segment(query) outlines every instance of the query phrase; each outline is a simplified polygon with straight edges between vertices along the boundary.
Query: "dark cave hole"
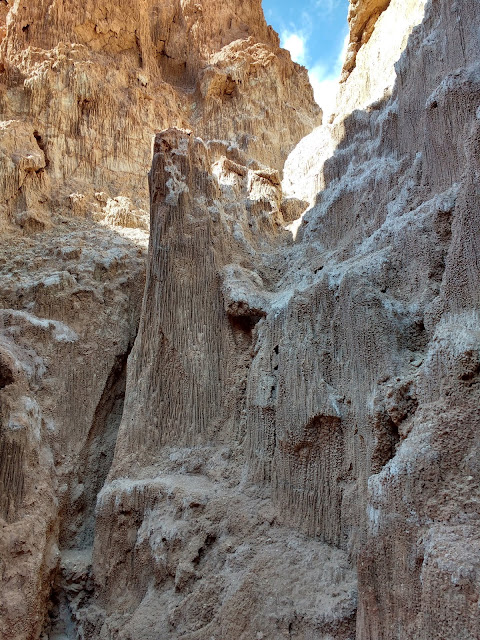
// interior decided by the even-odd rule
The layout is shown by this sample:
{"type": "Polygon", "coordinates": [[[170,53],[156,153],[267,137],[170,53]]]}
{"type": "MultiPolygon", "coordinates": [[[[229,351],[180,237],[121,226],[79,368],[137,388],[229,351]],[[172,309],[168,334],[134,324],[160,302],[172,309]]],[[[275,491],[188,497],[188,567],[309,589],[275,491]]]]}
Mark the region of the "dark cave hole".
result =
{"type": "Polygon", "coordinates": [[[103,392],[95,412],[90,430],[80,460],[77,478],[78,482],[84,486],[84,491],[82,499],[72,511],[70,503],[64,505],[59,539],[63,548],[78,548],[83,549],[91,547],[93,543],[95,526],[95,509],[97,497],[104,483],[112,464],[118,430],[123,412],[126,383],[126,376],[128,356],[133,345],[129,345],[127,352],[117,355],[105,384],[103,392]]]}
{"type": "Polygon", "coordinates": [[[233,328],[239,330],[244,333],[251,333],[256,324],[260,321],[263,316],[261,315],[243,315],[241,316],[229,316],[230,323],[233,328]]]}
{"type": "Polygon", "coordinates": [[[12,372],[10,368],[4,363],[0,361],[0,389],[2,389],[14,382],[14,377],[12,372]]]}
{"type": "Polygon", "coordinates": [[[36,129],[33,133],[34,136],[38,146],[42,151],[44,153],[45,161],[45,167],[49,167],[49,160],[46,151],[46,146],[44,141],[42,137],[36,129]]]}
{"type": "Polygon", "coordinates": [[[394,422],[385,412],[380,412],[374,421],[374,432],[376,436],[376,442],[372,453],[371,464],[371,473],[379,473],[384,466],[395,456],[398,445],[401,439],[399,431],[399,425],[394,422]]]}
{"type": "Polygon", "coordinates": [[[216,534],[208,534],[206,538],[204,543],[198,550],[197,556],[194,558],[193,563],[195,566],[199,564],[206,554],[207,550],[211,546],[216,542],[217,538],[216,534]]]}

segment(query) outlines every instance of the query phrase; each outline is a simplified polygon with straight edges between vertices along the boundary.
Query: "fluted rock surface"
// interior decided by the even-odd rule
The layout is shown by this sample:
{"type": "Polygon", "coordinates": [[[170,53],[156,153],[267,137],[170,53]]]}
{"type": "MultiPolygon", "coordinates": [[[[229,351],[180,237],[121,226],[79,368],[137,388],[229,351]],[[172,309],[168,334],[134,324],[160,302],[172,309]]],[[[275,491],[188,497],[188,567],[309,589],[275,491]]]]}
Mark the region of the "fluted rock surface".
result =
{"type": "MultiPolygon", "coordinates": [[[[273,506],[269,486],[248,479],[249,452],[245,445],[257,437],[262,448],[275,447],[274,433],[254,434],[247,377],[254,352],[258,349],[261,327],[275,303],[274,287],[292,239],[283,228],[278,172],[251,169],[230,159],[227,148],[217,162],[218,144],[213,149],[187,131],[172,129],[157,135],[150,178],[152,227],[146,287],[138,336],[129,364],[128,394],[110,477],[99,498],[93,568],[99,596],[93,634],[108,630],[115,637],[120,614],[126,638],[144,633],[142,619],[146,614],[154,636],[193,638],[220,637],[286,637],[293,632],[299,637],[333,637],[346,640],[353,637],[355,623],[356,579],[345,553],[284,527],[273,506]],[[150,584],[152,574],[143,567],[153,567],[154,584],[150,584]],[[295,566],[295,586],[290,573],[295,566]],[[123,584],[129,589],[120,596],[123,584]]],[[[276,395],[274,375],[267,378],[256,388],[266,426],[272,427],[272,398],[276,395]]]]}
{"type": "MultiPolygon", "coordinates": [[[[414,29],[406,49],[396,65],[396,81],[382,97],[372,94],[368,76],[363,80],[364,96],[376,102],[310,134],[287,160],[284,184],[292,194],[314,201],[299,230],[300,264],[306,265],[299,307],[294,294],[290,313],[297,329],[290,336],[302,334],[299,309],[318,307],[317,326],[305,351],[335,391],[343,421],[353,419],[344,436],[341,477],[345,488],[331,474],[329,504],[336,491],[339,510],[334,511],[340,536],[358,558],[359,600],[357,631],[358,638],[476,638],[479,632],[478,600],[479,590],[477,553],[479,516],[478,467],[473,461],[478,457],[478,417],[472,417],[478,402],[479,307],[478,238],[479,210],[477,198],[479,102],[478,30],[480,11],[475,2],[453,3],[427,2],[422,24],[414,29]],[[308,178],[296,182],[295,177],[300,164],[308,178]],[[324,361],[311,356],[321,343],[324,361]]],[[[283,475],[277,495],[296,521],[314,524],[318,511],[307,507],[299,519],[293,484],[283,475]]],[[[365,46],[363,74],[376,75],[375,43],[388,35],[377,32],[365,46]]],[[[321,535],[331,536],[331,517],[316,525],[321,535]]],[[[311,485],[311,473],[303,476],[309,495],[319,495],[311,485]]],[[[396,11],[393,1],[382,15],[388,24],[390,11],[396,11]]],[[[290,339],[288,361],[299,351],[290,339]]],[[[353,72],[344,87],[356,87],[353,72]]],[[[300,407],[290,409],[295,416],[304,406],[302,398],[300,407]]]]}
{"type": "Polygon", "coordinates": [[[38,638],[43,627],[52,582],[56,574],[62,549],[87,548],[93,544],[94,502],[111,463],[124,394],[126,360],[136,333],[144,274],[144,257],[141,249],[113,232],[80,222],[41,234],[41,242],[30,237],[2,239],[0,246],[1,266],[0,298],[2,302],[0,347],[1,395],[0,462],[1,579],[0,634],[3,638],[38,638]]]}
{"type": "Polygon", "coordinates": [[[52,210],[101,219],[105,216],[105,203],[94,196],[99,192],[110,198],[128,197],[137,209],[147,209],[147,186],[145,178],[150,162],[150,144],[152,133],[171,125],[189,127],[209,139],[222,139],[256,160],[280,169],[289,150],[320,120],[305,70],[292,62],[288,53],[280,48],[277,34],[265,23],[259,0],[253,0],[218,9],[216,2],[158,2],[154,0],[139,3],[102,1],[77,3],[52,0],[31,3],[11,2],[1,47],[0,88],[0,121],[14,121],[2,132],[4,193],[0,201],[3,225],[49,225],[52,210]],[[23,131],[18,142],[10,137],[12,128],[23,131]]]}
{"type": "Polygon", "coordinates": [[[0,631],[7,640],[77,638],[112,640],[297,638],[304,640],[476,640],[479,636],[479,582],[480,220],[478,185],[480,176],[480,9],[477,0],[351,1],[351,45],[334,122],[313,130],[281,165],[293,143],[318,123],[304,73],[280,50],[255,1],[223,8],[210,2],[125,5],[88,2],[65,11],[66,3],[47,0],[34,4],[12,3],[3,42],[4,72],[1,172],[5,194],[4,223],[23,230],[21,251],[7,239],[2,247],[0,386],[0,481],[2,588],[0,631]],[[168,126],[155,136],[150,182],[151,229],[143,301],[140,305],[145,271],[139,240],[146,238],[145,189],[138,179],[146,165],[150,132],[168,126]],[[295,240],[284,227],[293,223],[299,228],[295,240]],[[108,62],[108,77],[102,84],[99,70],[108,62]]]}
{"type": "MultiPolygon", "coordinates": [[[[382,100],[338,120],[305,143],[312,149],[318,135],[319,175],[311,175],[321,189],[302,222],[295,244],[271,227],[249,234],[259,223],[250,217],[252,196],[237,191],[247,171],[223,159],[222,171],[205,168],[203,142],[166,144],[171,132],[158,139],[151,177],[153,229],[140,333],[131,363],[128,399],[111,474],[101,496],[94,566],[101,586],[119,583],[119,557],[104,561],[108,541],[123,539],[114,514],[121,510],[126,528],[141,531],[121,550],[121,555],[141,559],[148,529],[148,565],[166,557],[177,522],[164,529],[170,501],[165,483],[173,494],[184,484],[172,466],[182,459],[181,474],[197,476],[196,487],[208,505],[211,498],[202,483],[212,472],[200,451],[211,450],[211,460],[226,443],[238,445],[236,465],[244,465],[244,484],[236,485],[244,496],[266,495],[271,500],[276,525],[295,529],[346,551],[358,568],[357,639],[477,638],[478,634],[478,581],[479,481],[477,459],[479,347],[478,138],[480,91],[478,58],[480,11],[474,2],[452,4],[439,0],[427,3],[422,24],[415,28],[396,67],[396,81],[382,100]],[[235,225],[220,204],[228,194],[223,182],[235,195],[235,225]]],[[[185,637],[207,637],[245,613],[215,605],[210,619],[185,637]]],[[[325,637],[305,616],[267,633],[268,637],[325,637]]],[[[210,566],[223,567],[226,560],[202,543],[203,585],[210,566]]],[[[167,569],[149,595],[153,602],[169,590],[167,569]]],[[[144,605],[128,600],[124,610],[134,636],[136,613],[144,605]]],[[[109,586],[101,591],[109,626],[115,600],[109,586]]],[[[177,590],[195,599],[200,575],[195,571],[191,582],[177,590]]],[[[220,546],[229,529],[223,520],[211,535],[220,546]]],[[[337,608],[333,637],[340,637],[344,627],[337,608]]],[[[172,617],[167,628],[173,638],[179,632],[172,617]]],[[[260,539],[255,550],[259,558],[267,551],[260,539]]],[[[268,220],[275,221],[276,208],[270,203],[268,220]]],[[[295,184],[294,163],[290,163],[290,184],[295,184]]],[[[373,32],[366,46],[382,36],[373,32]]],[[[181,605],[188,620],[196,616],[181,605]]],[[[135,564],[135,577],[146,574],[135,564]]],[[[382,15],[399,9],[393,3],[382,15]]]]}
{"type": "Polygon", "coordinates": [[[180,125],[204,134],[235,157],[259,170],[266,162],[279,168],[295,143],[320,119],[305,70],[292,62],[288,53],[280,49],[278,37],[265,22],[259,1],[244,2],[223,8],[212,2],[72,2],[71,1],[0,2],[0,222],[4,236],[0,248],[3,278],[0,292],[1,322],[0,537],[2,592],[0,600],[0,635],[6,639],[38,638],[41,633],[68,633],[69,606],[89,593],[96,497],[110,468],[123,406],[126,362],[138,325],[145,274],[145,247],[149,225],[147,172],[150,164],[152,134],[166,126],[180,125]]]}

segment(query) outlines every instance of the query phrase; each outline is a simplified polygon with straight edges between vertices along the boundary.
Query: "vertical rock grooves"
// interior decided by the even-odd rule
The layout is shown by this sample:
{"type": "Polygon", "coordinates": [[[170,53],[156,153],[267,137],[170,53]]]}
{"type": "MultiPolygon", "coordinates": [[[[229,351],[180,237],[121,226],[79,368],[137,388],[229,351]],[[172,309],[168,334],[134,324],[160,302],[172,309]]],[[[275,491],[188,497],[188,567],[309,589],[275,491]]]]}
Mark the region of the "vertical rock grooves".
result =
{"type": "Polygon", "coordinates": [[[70,490],[72,495],[66,507],[67,511],[61,514],[60,548],[68,548],[83,549],[92,547],[94,538],[95,510],[96,498],[104,483],[112,462],[118,429],[122,417],[125,393],[127,359],[131,348],[127,352],[116,356],[113,366],[106,380],[105,386],[94,414],[93,420],[80,455],[73,485],[70,490]]]}
{"type": "MultiPolygon", "coordinates": [[[[25,449],[24,434],[17,435],[8,431],[8,411],[5,406],[5,401],[2,397],[0,408],[0,488],[0,509],[2,518],[7,521],[13,520],[16,512],[22,501],[24,494],[25,456],[25,449]]],[[[4,389],[14,382],[11,370],[4,364],[0,362],[0,394],[4,397],[4,389]]]]}
{"type": "Polygon", "coordinates": [[[52,224],[52,212],[104,218],[107,198],[128,197],[136,209],[147,209],[147,186],[145,177],[150,161],[150,143],[153,132],[171,125],[191,127],[208,139],[225,140],[257,160],[280,168],[287,153],[320,119],[305,69],[293,63],[287,53],[279,48],[278,35],[265,23],[260,0],[249,0],[220,10],[212,0],[200,3],[175,1],[164,4],[148,0],[132,7],[126,0],[76,3],[51,0],[39,3],[10,3],[1,48],[0,87],[0,115],[5,193],[0,202],[1,224],[15,231],[19,214],[41,227],[52,224]],[[43,170],[42,175],[29,175],[28,169],[43,170]]]}
{"type": "Polygon", "coordinates": [[[78,461],[78,467],[74,473],[67,502],[60,513],[60,530],[59,534],[60,560],[57,572],[54,579],[50,596],[49,610],[44,627],[44,633],[50,637],[58,635],[73,639],[77,637],[79,628],[83,628],[83,624],[79,625],[78,612],[86,607],[93,595],[93,584],[91,576],[91,560],[95,529],[95,509],[97,497],[109,472],[113,456],[118,429],[122,416],[125,393],[127,361],[131,345],[126,352],[116,357],[93,417],[93,421],[78,461]]]}
{"type": "Polygon", "coordinates": [[[144,257],[140,248],[112,231],[85,221],[71,221],[62,228],[42,233],[32,241],[31,237],[3,239],[0,245],[1,264],[0,357],[2,364],[1,388],[2,514],[0,548],[2,563],[2,606],[0,618],[0,636],[38,638],[43,626],[52,582],[57,575],[64,575],[68,553],[93,544],[93,514],[97,493],[107,473],[114,446],[114,433],[120,419],[127,353],[137,331],[144,272],[144,257]],[[107,449],[102,468],[102,445],[107,449]]]}
{"type": "MultiPolygon", "coordinates": [[[[40,635],[55,575],[54,594],[51,634],[92,637],[101,630],[100,618],[88,608],[92,623],[77,612],[86,608],[95,501],[113,454],[115,425],[120,411],[121,361],[137,330],[145,277],[143,246],[148,238],[147,178],[152,133],[172,125],[187,127],[204,134],[215,162],[228,151],[229,161],[260,171],[265,162],[280,169],[289,150],[321,119],[305,70],[293,63],[264,19],[260,0],[250,0],[220,8],[216,2],[110,2],[43,0],[39,2],[0,2],[0,224],[4,232],[0,244],[0,347],[11,354],[19,380],[0,390],[2,483],[0,636],[5,639],[30,640],[40,635]]],[[[192,356],[194,394],[208,401],[209,411],[193,418],[211,435],[220,427],[209,423],[213,407],[230,383],[211,353],[209,365],[219,378],[209,382],[200,351],[192,356]]],[[[239,346],[251,343],[256,313],[223,324],[224,338],[244,379],[251,356],[239,346]]],[[[171,299],[191,314],[192,326],[212,342],[215,321],[227,319],[224,311],[204,313],[202,305],[183,300],[180,275],[171,299]]],[[[240,424],[245,402],[245,381],[238,397],[230,393],[231,422],[240,424]]],[[[222,300],[214,277],[203,283],[199,275],[197,283],[211,304],[222,300]]],[[[197,231],[206,248],[216,231],[206,223],[197,231]]],[[[154,434],[153,450],[168,437],[154,434]]],[[[177,264],[181,263],[181,245],[174,243],[177,264]]],[[[202,259],[199,250],[191,251],[191,261],[202,259]]],[[[251,181],[261,184],[264,178],[251,174],[251,181]]],[[[185,342],[177,330],[176,346],[185,342]]],[[[177,419],[168,436],[174,437],[177,419]]]]}
{"type": "Polygon", "coordinates": [[[14,434],[8,428],[9,417],[8,394],[10,385],[15,384],[15,379],[11,364],[3,353],[0,362],[0,511],[2,519],[9,521],[14,519],[16,511],[21,503],[24,493],[25,455],[25,447],[24,434],[14,434]]]}
{"type": "Polygon", "coordinates": [[[23,497],[24,479],[24,451],[22,445],[13,440],[9,442],[6,437],[2,434],[0,445],[0,453],[1,469],[0,482],[2,489],[1,507],[2,517],[7,521],[13,517],[8,515],[15,512],[21,502],[23,497]]]}
{"type": "MultiPolygon", "coordinates": [[[[220,158],[200,139],[183,130],[170,129],[156,135],[151,175],[151,240],[141,324],[129,364],[128,388],[137,389],[135,394],[128,393],[111,472],[99,499],[93,564],[104,628],[113,630],[111,612],[120,610],[126,622],[124,633],[134,637],[145,615],[157,635],[192,638],[260,634],[272,637],[294,633],[328,635],[344,639],[352,637],[355,621],[355,579],[344,552],[285,528],[271,501],[269,484],[251,482],[260,475],[268,481],[269,454],[279,449],[275,432],[276,381],[272,368],[279,367],[281,350],[274,346],[264,363],[261,383],[249,389],[252,363],[256,361],[263,328],[276,302],[276,289],[293,243],[283,227],[279,178],[273,171],[251,169],[230,159],[226,148],[220,158]],[[303,595],[293,601],[286,596],[292,586],[287,572],[290,565],[297,564],[297,584],[303,595]],[[260,444],[263,459],[249,461],[256,448],[254,436],[260,444]],[[312,584],[323,585],[318,607],[312,584]],[[337,562],[340,570],[332,584],[330,567],[337,562]],[[252,425],[252,403],[262,421],[252,425]],[[250,604],[249,616],[244,609],[245,598],[250,604]],[[151,565],[153,574],[141,570],[151,565]]],[[[311,420],[303,443],[291,442],[291,452],[308,463],[309,447],[333,467],[341,454],[341,420],[325,410],[311,420]]],[[[332,487],[327,468],[322,479],[332,487]]]]}
{"type": "MultiPolygon", "coordinates": [[[[279,211],[268,216],[252,215],[240,204],[231,204],[232,212],[225,211],[220,203],[222,196],[219,185],[210,174],[211,155],[203,142],[180,130],[170,130],[156,139],[151,177],[151,255],[145,292],[142,319],[131,367],[132,382],[141,395],[150,398],[149,403],[128,405],[127,419],[134,428],[122,430],[128,441],[121,443],[126,453],[133,452],[138,463],[143,463],[143,453],[153,462],[162,446],[169,444],[191,446],[217,438],[222,439],[225,421],[231,421],[230,429],[234,429],[235,402],[238,392],[235,383],[237,372],[242,370],[246,344],[245,335],[252,331],[256,318],[267,312],[263,309],[249,309],[247,305],[240,309],[224,309],[222,290],[222,271],[228,279],[227,265],[240,263],[251,268],[246,241],[232,244],[228,233],[234,223],[248,229],[249,221],[256,227],[255,245],[260,245],[265,234],[269,232],[287,235],[280,227],[279,211]],[[134,425],[148,424],[149,433],[134,425]],[[227,311],[233,321],[228,321],[227,311]]],[[[226,163],[223,168],[234,192],[247,191],[252,203],[275,189],[266,179],[242,166],[226,163]]]]}
{"type": "Polygon", "coordinates": [[[49,0],[37,4],[13,3],[2,44],[2,179],[6,194],[1,215],[23,252],[7,240],[1,245],[0,384],[2,483],[0,634],[8,640],[73,638],[108,640],[183,639],[415,640],[430,638],[475,640],[479,637],[480,551],[479,439],[480,365],[480,148],[480,7],[477,0],[354,1],[349,15],[356,59],[340,89],[336,117],[301,140],[279,174],[287,151],[318,121],[303,71],[291,63],[254,0],[220,8],[213,2],[143,2],[129,12],[125,3],[87,3],[68,11],[69,3],[49,0]],[[138,180],[147,162],[145,142],[153,130],[164,129],[155,135],[149,184],[151,230],[146,268],[137,242],[145,225],[144,184],[138,180]],[[307,206],[295,240],[285,229],[307,206]],[[54,192],[64,217],[51,216],[54,192]],[[126,135],[115,136],[121,117],[126,135]],[[102,126],[105,140],[92,145],[102,126]],[[44,626],[48,594],[53,602],[44,626]]]}
{"type": "MultiPolygon", "coordinates": [[[[479,216],[472,176],[476,175],[479,86],[477,50],[480,13],[474,3],[453,6],[440,0],[426,4],[424,21],[413,32],[398,65],[395,85],[371,107],[339,118],[307,141],[312,155],[333,148],[331,156],[317,159],[323,188],[306,214],[294,244],[281,232],[281,195],[271,191],[267,200],[250,192],[258,178],[269,190],[277,184],[274,174],[250,169],[233,157],[210,155],[208,145],[187,132],[172,129],[157,135],[151,177],[152,234],[139,337],[133,351],[126,402],[112,470],[98,502],[99,525],[93,561],[105,628],[113,629],[113,613],[123,612],[125,638],[140,633],[145,615],[159,636],[197,638],[262,633],[271,638],[296,633],[300,637],[353,637],[353,595],[342,576],[338,583],[345,596],[341,609],[317,602],[316,610],[335,622],[331,629],[309,614],[311,585],[295,601],[295,613],[287,607],[266,623],[263,604],[255,603],[249,624],[230,590],[232,574],[253,601],[254,586],[247,579],[253,562],[268,563],[269,549],[261,536],[266,522],[255,525],[259,533],[250,558],[232,566],[225,553],[228,539],[237,557],[250,542],[252,503],[265,500],[275,517],[267,522],[274,544],[300,530],[316,545],[317,553],[331,553],[333,548],[358,566],[357,638],[478,637],[478,618],[471,603],[478,600],[477,548],[478,502],[469,489],[477,480],[474,404],[478,402],[478,289],[471,278],[478,273],[476,234],[469,235],[479,216]],[[242,397],[245,382],[245,403],[239,419],[232,420],[235,397],[242,397]],[[251,332],[251,341],[235,342],[234,331],[251,332]],[[198,603],[207,604],[209,615],[197,617],[198,603]],[[170,613],[148,615],[169,602],[170,613]],[[106,552],[113,540],[118,551],[108,559],[106,552]],[[248,350],[251,360],[245,368],[239,365],[248,350]],[[224,511],[219,505],[218,494],[229,500],[224,511]],[[452,12],[456,17],[456,36],[450,30],[452,12]],[[150,575],[143,566],[154,566],[154,587],[150,575]],[[117,584],[127,584],[127,593],[120,593],[117,584]],[[454,142],[446,150],[445,135],[454,142]]],[[[285,571],[289,555],[275,563],[283,577],[276,590],[293,589],[285,571]]],[[[393,1],[381,15],[390,21],[400,7],[393,1]]],[[[364,64],[377,42],[372,34],[362,55],[364,64]]],[[[295,560],[301,567],[307,545],[302,543],[295,560]]],[[[353,75],[346,82],[353,89],[358,79],[353,75]]],[[[300,583],[312,578],[299,570],[300,583]]]]}

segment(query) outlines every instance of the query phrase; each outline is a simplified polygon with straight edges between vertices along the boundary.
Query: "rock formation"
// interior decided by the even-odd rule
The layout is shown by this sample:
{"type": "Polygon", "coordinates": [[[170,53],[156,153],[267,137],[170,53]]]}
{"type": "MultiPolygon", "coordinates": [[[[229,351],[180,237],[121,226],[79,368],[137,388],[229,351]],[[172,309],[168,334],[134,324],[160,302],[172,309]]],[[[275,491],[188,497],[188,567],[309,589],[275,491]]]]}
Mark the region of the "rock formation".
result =
{"type": "Polygon", "coordinates": [[[476,1],[350,2],[350,45],[333,122],[320,126],[304,70],[291,62],[253,0],[222,9],[212,3],[85,3],[83,7],[47,0],[33,4],[9,2],[0,15],[7,22],[2,47],[2,254],[0,372],[1,635],[6,639],[193,640],[227,639],[416,640],[431,638],[474,640],[480,636],[479,524],[480,220],[478,185],[480,176],[480,9],[476,1]],[[144,181],[152,131],[156,133],[150,175],[150,236],[146,268],[142,244],[148,238],[144,181]]]}
{"type": "Polygon", "coordinates": [[[357,0],[350,3],[349,16],[349,42],[342,72],[337,99],[337,111],[344,116],[355,109],[364,109],[373,103],[388,98],[395,81],[395,65],[405,47],[412,28],[422,21],[426,0],[357,0]]]}
{"type": "Polygon", "coordinates": [[[1,558],[2,587],[0,631],[2,638],[37,638],[47,624],[49,608],[53,617],[67,605],[62,576],[67,567],[88,564],[93,540],[95,501],[110,466],[123,404],[126,360],[137,331],[145,273],[144,249],[148,236],[147,176],[153,132],[173,124],[194,128],[236,157],[255,158],[257,170],[265,160],[280,168],[287,153],[320,120],[305,70],[291,62],[288,53],[279,49],[277,36],[265,23],[259,2],[246,2],[222,15],[214,4],[143,2],[132,10],[131,3],[93,2],[78,4],[52,1],[1,3],[0,138],[2,249],[2,301],[0,483],[2,513],[1,558]],[[282,125],[281,136],[272,123],[282,125]]]}
{"type": "Polygon", "coordinates": [[[174,125],[193,128],[208,139],[221,139],[259,161],[281,169],[284,158],[298,140],[320,121],[306,71],[291,61],[287,52],[279,49],[278,36],[265,24],[259,0],[242,1],[236,8],[220,11],[214,2],[143,2],[132,8],[130,2],[91,1],[78,4],[50,0],[45,2],[13,3],[6,19],[6,35],[2,42],[0,119],[12,122],[2,128],[2,174],[5,198],[1,201],[4,223],[21,225],[49,225],[52,211],[95,216],[100,220],[105,214],[105,201],[95,195],[103,192],[104,198],[129,197],[135,208],[147,209],[147,186],[145,178],[150,162],[152,132],[174,125]]]}

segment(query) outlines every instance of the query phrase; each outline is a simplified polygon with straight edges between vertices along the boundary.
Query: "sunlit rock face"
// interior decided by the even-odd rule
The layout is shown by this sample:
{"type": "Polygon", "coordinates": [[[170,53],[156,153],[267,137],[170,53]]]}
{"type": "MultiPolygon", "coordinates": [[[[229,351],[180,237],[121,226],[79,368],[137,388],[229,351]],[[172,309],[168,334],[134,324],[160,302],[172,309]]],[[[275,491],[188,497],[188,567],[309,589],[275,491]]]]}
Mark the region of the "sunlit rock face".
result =
{"type": "Polygon", "coordinates": [[[95,632],[103,628],[116,637],[119,618],[123,621],[125,637],[203,638],[208,637],[288,637],[289,629],[302,638],[317,637],[353,638],[355,626],[356,578],[345,552],[285,525],[271,498],[268,468],[275,445],[275,418],[276,374],[271,371],[279,357],[273,346],[260,377],[249,373],[264,336],[267,319],[282,302],[284,292],[277,292],[278,278],[292,249],[291,234],[283,229],[280,181],[276,171],[254,170],[228,158],[228,149],[212,148],[185,130],[171,129],[156,136],[150,181],[152,227],[146,286],[138,336],[129,363],[128,392],[112,468],[97,505],[97,530],[92,564],[101,611],[95,621],[95,632]],[[260,469],[254,469],[252,454],[266,453],[260,469]]]}
{"type": "Polygon", "coordinates": [[[92,595],[90,571],[95,519],[95,502],[110,467],[123,408],[127,359],[137,331],[145,278],[145,257],[149,226],[147,173],[151,162],[152,133],[176,124],[197,131],[253,170],[268,164],[280,169],[289,150],[321,119],[305,70],[292,62],[288,53],[280,49],[277,35],[265,24],[259,0],[222,8],[215,3],[155,2],[0,2],[0,222],[4,236],[0,244],[1,285],[0,390],[0,476],[1,560],[0,637],[16,640],[88,632],[86,625],[73,632],[69,611],[74,599],[79,606],[92,595]]]}
{"type": "MultiPolygon", "coordinates": [[[[322,328],[314,330],[306,354],[319,367],[312,354],[322,343],[324,363],[322,373],[332,398],[339,398],[342,423],[351,420],[351,427],[343,430],[341,482],[331,475],[329,499],[319,504],[330,506],[338,493],[336,515],[340,537],[357,559],[359,604],[357,619],[357,638],[475,638],[478,634],[478,472],[478,413],[479,334],[478,243],[479,208],[477,199],[480,81],[478,55],[480,10],[475,3],[428,2],[421,24],[414,28],[404,52],[395,66],[396,78],[379,101],[368,79],[376,75],[376,61],[354,69],[341,90],[337,120],[304,138],[285,163],[284,187],[289,193],[312,202],[297,233],[301,264],[312,284],[302,289],[300,310],[318,305],[319,313],[306,315],[309,331],[313,316],[322,328]],[[356,87],[366,73],[361,101],[374,100],[367,108],[350,113],[349,102],[342,103],[342,92],[356,87]],[[295,179],[296,166],[301,168],[300,180],[295,179]]],[[[277,499],[295,520],[299,510],[288,493],[299,496],[298,485],[283,479],[276,487],[277,499]]],[[[394,1],[381,15],[366,47],[364,61],[374,60],[372,45],[389,36],[379,30],[395,8],[394,1]]],[[[320,535],[332,537],[330,516],[317,524],[320,535]]],[[[307,331],[297,327],[286,344],[297,354],[300,348],[291,346],[307,331]]],[[[300,519],[302,523],[313,522],[318,513],[318,503],[300,519]]],[[[312,502],[321,493],[311,487],[311,473],[305,476],[312,502]]],[[[292,315],[296,322],[304,316],[295,308],[297,295],[292,295],[292,315]]],[[[299,408],[289,408],[294,416],[304,409],[304,401],[299,408]]]]}
{"type": "Polygon", "coordinates": [[[381,102],[389,98],[396,78],[395,65],[406,45],[412,29],[422,21],[427,0],[359,0],[351,2],[348,17],[350,29],[349,43],[337,95],[336,114],[341,118],[355,109],[364,109],[376,101],[381,102]]]}
{"type": "MultiPolygon", "coordinates": [[[[357,638],[477,637],[478,631],[475,604],[478,593],[476,549],[478,521],[476,449],[479,331],[477,206],[473,202],[478,164],[478,7],[437,2],[415,8],[418,23],[396,67],[397,73],[382,101],[343,117],[301,142],[293,157],[302,158],[307,180],[289,158],[284,183],[292,197],[312,202],[293,244],[272,228],[249,235],[254,222],[238,207],[232,227],[227,214],[210,203],[222,201],[217,192],[245,180],[245,170],[237,167],[230,179],[212,169],[210,179],[196,177],[197,166],[205,166],[204,142],[191,143],[172,153],[183,169],[169,169],[172,151],[159,137],[151,177],[154,226],[141,328],[131,363],[128,399],[109,482],[104,488],[98,510],[103,523],[114,522],[115,504],[135,504],[135,516],[143,533],[155,481],[169,482],[181,454],[181,473],[198,473],[198,478],[213,473],[201,455],[195,472],[190,469],[192,451],[217,450],[228,442],[241,448],[236,464],[244,467],[242,493],[255,496],[263,485],[272,502],[277,523],[346,551],[358,569],[357,638]],[[165,175],[178,176],[179,201],[169,192],[165,175]],[[304,147],[314,157],[317,138],[318,164],[305,160],[304,147]],[[204,380],[197,358],[214,374],[204,380]],[[231,321],[241,309],[241,326],[231,321]],[[241,329],[244,343],[234,337],[241,329]],[[209,327],[215,316],[215,334],[209,327]]],[[[167,508],[163,497],[156,505],[159,525],[148,519],[148,553],[153,559],[168,557],[171,541],[154,546],[167,508]]],[[[99,532],[95,556],[100,564],[99,583],[117,583],[118,559],[104,562],[106,547],[99,532]]],[[[365,47],[386,38],[380,17],[365,47]]],[[[212,629],[229,615],[217,604],[211,621],[212,629]]],[[[382,14],[387,22],[399,8],[392,4],[382,14]]],[[[219,557],[210,550],[204,556],[206,565],[219,557]]],[[[103,591],[107,609],[114,601],[108,590],[103,591]]],[[[190,593],[200,590],[195,574],[190,593]]],[[[260,540],[255,549],[259,557],[265,552],[260,540]]],[[[243,199],[238,191],[234,198],[237,208],[243,199]]],[[[135,554],[134,544],[120,552],[135,554]]],[[[297,637],[311,637],[299,628],[297,637]]],[[[217,527],[214,540],[223,539],[217,527]]]]}
{"type": "Polygon", "coordinates": [[[393,640],[479,638],[479,422],[480,330],[479,247],[480,8],[476,0],[391,2],[351,2],[351,41],[334,122],[320,127],[304,72],[281,51],[256,2],[226,8],[211,4],[86,4],[66,10],[65,3],[11,4],[6,22],[1,163],[5,197],[4,224],[12,232],[2,243],[0,378],[0,484],[2,584],[0,634],[8,640],[88,638],[102,640],[214,639],[393,640]],[[141,244],[148,239],[146,187],[138,178],[150,164],[150,232],[147,263],[141,244]],[[284,227],[294,224],[296,239],[284,227]]]}
{"type": "Polygon", "coordinates": [[[288,152],[320,119],[306,71],[291,61],[288,52],[279,49],[278,35],[264,21],[260,0],[254,0],[219,9],[214,2],[112,2],[107,0],[76,3],[53,1],[16,3],[2,4],[0,22],[6,22],[2,44],[0,120],[13,122],[1,128],[3,193],[0,202],[3,225],[49,225],[53,211],[102,218],[106,215],[104,202],[95,197],[96,192],[111,198],[129,197],[136,209],[148,209],[148,192],[145,178],[150,162],[152,133],[174,124],[192,129],[207,139],[224,140],[249,157],[280,169],[288,152]],[[12,130],[23,132],[12,140],[12,130]]]}

